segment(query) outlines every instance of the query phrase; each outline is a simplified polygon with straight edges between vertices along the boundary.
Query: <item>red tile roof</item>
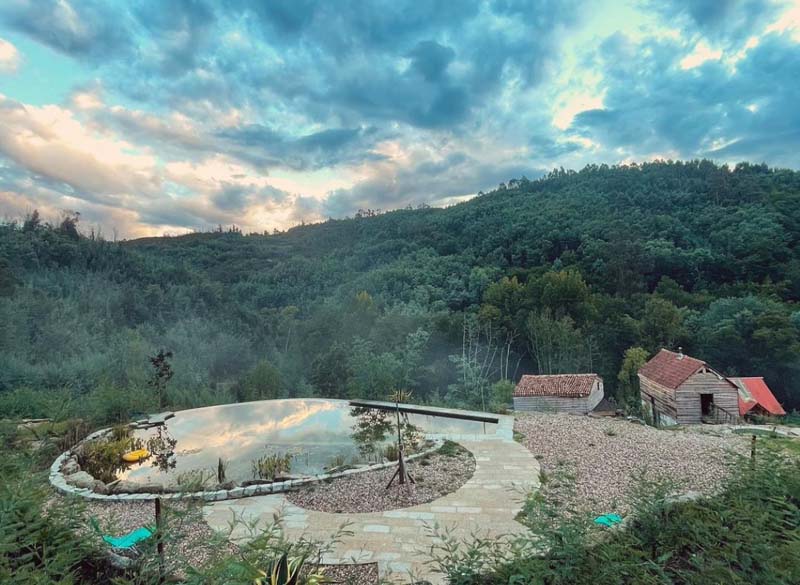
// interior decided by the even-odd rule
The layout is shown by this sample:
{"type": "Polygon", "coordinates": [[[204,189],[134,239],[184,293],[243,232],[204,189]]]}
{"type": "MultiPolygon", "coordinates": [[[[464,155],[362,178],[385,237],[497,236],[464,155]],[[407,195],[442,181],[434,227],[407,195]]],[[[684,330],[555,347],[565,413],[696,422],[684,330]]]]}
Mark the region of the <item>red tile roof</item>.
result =
{"type": "Polygon", "coordinates": [[[589,395],[595,380],[603,381],[601,377],[593,373],[581,374],[543,375],[523,375],[516,387],[514,393],[514,397],[545,396],[574,397],[584,397],[589,395]]]}
{"type": "Polygon", "coordinates": [[[778,416],[787,414],[764,381],[762,377],[745,377],[743,378],[729,378],[739,389],[739,407],[740,415],[745,415],[757,406],[760,406],[770,414],[778,416]]]}
{"type": "Polygon", "coordinates": [[[671,389],[676,389],[693,374],[703,367],[708,367],[706,363],[701,360],[667,350],[663,349],[639,369],[639,374],[661,385],[671,389]]]}

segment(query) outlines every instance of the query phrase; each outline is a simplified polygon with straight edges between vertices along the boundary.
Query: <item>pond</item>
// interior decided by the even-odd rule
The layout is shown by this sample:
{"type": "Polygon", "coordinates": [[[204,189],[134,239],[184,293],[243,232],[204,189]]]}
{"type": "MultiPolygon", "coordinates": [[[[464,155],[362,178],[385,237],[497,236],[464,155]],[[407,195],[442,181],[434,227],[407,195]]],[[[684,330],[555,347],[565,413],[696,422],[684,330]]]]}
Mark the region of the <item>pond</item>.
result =
{"type": "MultiPolygon", "coordinates": [[[[162,427],[135,431],[134,436],[144,442],[150,441],[151,449],[156,455],[144,461],[126,466],[117,472],[116,477],[139,483],[156,483],[169,486],[183,485],[201,477],[216,480],[219,458],[225,463],[225,480],[239,482],[265,478],[256,463],[271,458],[287,458],[291,461],[288,473],[295,475],[314,475],[336,466],[375,462],[383,459],[385,447],[396,437],[395,414],[384,410],[351,407],[347,401],[320,399],[286,399],[232,404],[180,411],[162,427]],[[161,449],[153,448],[154,439],[160,439],[161,449]]],[[[408,441],[421,439],[423,433],[452,434],[493,434],[496,424],[413,413],[403,414],[403,429],[408,441]]]]}

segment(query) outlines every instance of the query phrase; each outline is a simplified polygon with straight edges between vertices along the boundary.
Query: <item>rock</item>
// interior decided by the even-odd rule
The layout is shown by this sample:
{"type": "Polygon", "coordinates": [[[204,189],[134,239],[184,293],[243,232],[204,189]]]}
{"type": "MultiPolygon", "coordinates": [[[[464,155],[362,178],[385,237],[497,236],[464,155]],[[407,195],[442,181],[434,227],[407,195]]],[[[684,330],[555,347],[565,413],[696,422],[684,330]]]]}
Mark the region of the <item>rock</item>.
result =
{"type": "Polygon", "coordinates": [[[302,479],[306,476],[301,475],[291,474],[284,474],[280,475],[276,475],[274,478],[274,482],[280,482],[296,480],[302,479]]]}
{"type": "Polygon", "coordinates": [[[139,484],[132,482],[128,480],[120,480],[110,487],[113,494],[136,493],[139,487],[139,484]]]}
{"type": "Polygon", "coordinates": [[[77,462],[74,458],[69,458],[63,465],[61,469],[62,474],[67,475],[71,475],[75,474],[81,470],[81,469],[77,462]]]}
{"type": "Polygon", "coordinates": [[[99,480],[95,480],[91,488],[93,492],[100,494],[105,495],[109,494],[109,489],[107,485],[103,482],[99,480]]]}
{"type": "Polygon", "coordinates": [[[136,490],[136,493],[145,494],[157,494],[164,493],[164,486],[161,484],[139,484],[136,490]]]}
{"type": "Polygon", "coordinates": [[[243,487],[272,484],[274,482],[270,480],[263,480],[257,479],[255,480],[247,480],[242,482],[241,485],[243,487]]]}
{"type": "Polygon", "coordinates": [[[95,480],[95,478],[85,471],[78,471],[78,472],[65,476],[65,481],[69,484],[75,487],[88,489],[93,487],[95,480]]]}

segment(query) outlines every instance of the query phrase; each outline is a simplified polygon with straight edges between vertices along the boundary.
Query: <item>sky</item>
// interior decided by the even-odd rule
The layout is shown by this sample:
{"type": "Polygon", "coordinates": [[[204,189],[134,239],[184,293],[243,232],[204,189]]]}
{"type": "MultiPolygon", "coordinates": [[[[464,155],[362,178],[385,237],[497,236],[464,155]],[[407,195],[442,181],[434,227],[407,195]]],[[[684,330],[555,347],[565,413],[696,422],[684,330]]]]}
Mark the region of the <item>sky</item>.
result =
{"type": "Polygon", "coordinates": [[[173,0],[3,0],[0,4],[0,218],[19,218],[35,209],[52,222],[67,210],[81,213],[81,225],[121,239],[179,233],[236,225],[248,233],[282,230],[298,224],[350,216],[360,209],[387,210],[423,204],[442,206],[462,201],[512,178],[534,178],[555,167],[578,169],[589,163],[619,164],[660,159],[710,158],[721,163],[764,162],[777,167],[800,168],[800,0],[372,0],[271,0],[173,0]]]}

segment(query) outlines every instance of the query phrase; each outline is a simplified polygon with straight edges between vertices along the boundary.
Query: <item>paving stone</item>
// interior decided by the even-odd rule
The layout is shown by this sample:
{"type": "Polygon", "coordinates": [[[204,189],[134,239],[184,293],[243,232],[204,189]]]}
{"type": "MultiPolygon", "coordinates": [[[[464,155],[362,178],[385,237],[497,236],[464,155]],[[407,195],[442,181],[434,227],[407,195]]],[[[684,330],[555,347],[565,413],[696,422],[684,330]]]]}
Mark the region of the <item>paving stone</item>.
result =
{"type": "MultiPolygon", "coordinates": [[[[443,576],[431,571],[426,554],[432,544],[440,543],[441,539],[426,528],[435,524],[452,529],[455,538],[468,539],[474,531],[491,535],[520,533],[526,529],[513,519],[522,507],[523,492],[538,487],[539,464],[530,452],[511,439],[513,417],[501,417],[501,425],[506,424],[507,433],[496,432],[496,436],[461,437],[460,443],[472,452],[479,464],[472,478],[455,492],[432,502],[400,510],[362,514],[333,514],[307,510],[288,504],[282,494],[260,495],[233,502],[216,502],[205,505],[206,522],[218,529],[221,524],[226,531],[231,518],[230,510],[234,509],[242,516],[257,518],[260,528],[272,523],[274,514],[282,514],[286,538],[294,539],[311,534],[323,540],[333,534],[340,525],[348,521],[353,534],[344,536],[329,556],[323,557],[323,562],[347,563],[369,560],[378,562],[380,574],[392,582],[407,583],[410,570],[416,579],[424,579],[436,585],[444,582],[443,576]]],[[[241,530],[235,530],[231,538],[243,540],[254,537],[241,530]]]]}

